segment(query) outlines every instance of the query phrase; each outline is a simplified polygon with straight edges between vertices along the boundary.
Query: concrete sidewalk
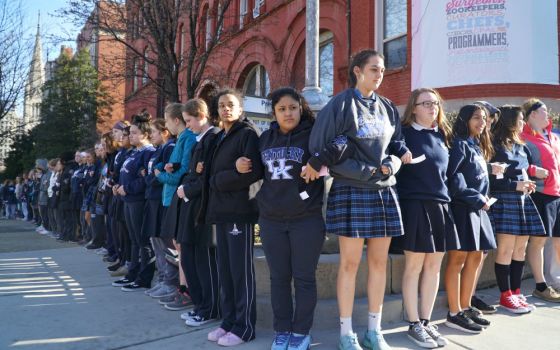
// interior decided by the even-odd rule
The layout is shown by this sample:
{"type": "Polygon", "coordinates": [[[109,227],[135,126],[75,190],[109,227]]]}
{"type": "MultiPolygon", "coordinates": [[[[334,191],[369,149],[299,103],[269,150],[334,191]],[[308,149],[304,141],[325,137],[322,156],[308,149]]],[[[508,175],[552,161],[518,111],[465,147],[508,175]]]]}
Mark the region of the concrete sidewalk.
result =
{"type": "MultiPolygon", "coordinates": [[[[127,293],[110,286],[111,279],[99,257],[81,247],[58,243],[52,239],[33,233],[31,225],[25,223],[0,221],[0,244],[4,252],[13,244],[22,248],[22,240],[28,240],[29,246],[35,249],[44,246],[43,250],[21,251],[0,254],[0,349],[155,349],[159,350],[188,349],[220,349],[217,345],[207,342],[206,335],[217,323],[210,324],[196,329],[186,327],[179,318],[180,312],[166,311],[156,302],[139,292],[127,293]]],[[[513,316],[502,311],[488,317],[492,322],[492,326],[480,335],[465,335],[441,325],[439,330],[450,339],[451,344],[445,349],[560,349],[560,306],[540,302],[529,296],[538,309],[527,316],[513,316]]],[[[387,342],[395,349],[416,349],[406,337],[406,325],[402,322],[384,325],[387,342]]],[[[314,340],[313,349],[335,349],[338,338],[338,329],[312,332],[314,340]]],[[[236,348],[242,350],[270,348],[272,330],[259,328],[256,340],[236,348]]],[[[480,292],[495,302],[499,293],[495,288],[480,292]]],[[[442,320],[446,310],[440,307],[436,310],[434,319],[442,320]]],[[[525,292],[530,293],[532,281],[524,281],[525,292]]],[[[365,328],[355,325],[361,335],[365,328]]]]}

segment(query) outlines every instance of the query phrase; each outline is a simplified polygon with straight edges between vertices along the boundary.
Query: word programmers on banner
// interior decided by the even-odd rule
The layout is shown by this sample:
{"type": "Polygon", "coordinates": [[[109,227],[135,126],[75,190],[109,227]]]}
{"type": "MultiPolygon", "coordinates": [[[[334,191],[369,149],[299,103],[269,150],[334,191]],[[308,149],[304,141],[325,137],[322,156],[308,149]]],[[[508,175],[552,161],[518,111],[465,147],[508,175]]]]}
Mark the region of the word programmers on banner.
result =
{"type": "Polygon", "coordinates": [[[481,84],[512,83],[559,84],[557,0],[414,0],[412,4],[412,88],[425,87],[442,87],[481,84]]]}

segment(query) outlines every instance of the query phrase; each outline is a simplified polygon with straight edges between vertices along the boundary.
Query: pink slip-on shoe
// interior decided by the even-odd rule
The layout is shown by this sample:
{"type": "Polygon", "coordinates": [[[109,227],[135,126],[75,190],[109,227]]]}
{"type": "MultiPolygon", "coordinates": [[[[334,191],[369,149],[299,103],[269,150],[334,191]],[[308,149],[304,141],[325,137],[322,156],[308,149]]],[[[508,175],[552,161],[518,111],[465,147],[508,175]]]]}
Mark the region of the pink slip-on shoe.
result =
{"type": "Polygon", "coordinates": [[[236,346],[241,344],[245,342],[244,341],[236,335],[230,332],[227,333],[218,340],[218,345],[226,347],[236,346]]]}
{"type": "Polygon", "coordinates": [[[226,335],[227,333],[225,330],[220,327],[208,333],[208,340],[211,341],[216,342],[222,337],[226,335]]]}

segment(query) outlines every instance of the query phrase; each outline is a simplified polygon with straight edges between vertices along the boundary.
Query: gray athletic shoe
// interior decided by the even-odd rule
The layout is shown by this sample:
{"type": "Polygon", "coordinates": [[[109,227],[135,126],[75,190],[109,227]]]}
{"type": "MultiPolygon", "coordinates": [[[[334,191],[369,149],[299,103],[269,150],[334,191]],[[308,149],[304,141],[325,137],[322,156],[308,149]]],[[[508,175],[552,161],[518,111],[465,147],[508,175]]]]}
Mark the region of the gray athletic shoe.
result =
{"type": "Polygon", "coordinates": [[[144,294],[149,296],[149,295],[157,290],[162,287],[163,284],[159,282],[152,287],[144,292],[144,294]]]}
{"type": "Polygon", "coordinates": [[[194,304],[193,303],[190,297],[185,293],[177,293],[175,297],[175,300],[171,303],[165,304],[164,307],[168,310],[174,311],[178,311],[186,309],[192,306],[194,304]]]}
{"type": "Polygon", "coordinates": [[[175,290],[175,292],[173,295],[166,297],[160,298],[158,301],[159,304],[164,305],[174,302],[176,297],[178,294],[178,290],[175,290]]]}
{"type": "Polygon", "coordinates": [[[433,349],[438,347],[438,345],[434,339],[428,333],[425,328],[419,321],[409,327],[407,334],[409,339],[410,339],[419,346],[425,348],[433,349]]]}
{"type": "Polygon", "coordinates": [[[149,294],[149,296],[155,299],[158,299],[167,297],[174,296],[176,292],[176,288],[174,287],[162,284],[160,288],[159,288],[155,291],[149,294]]]}

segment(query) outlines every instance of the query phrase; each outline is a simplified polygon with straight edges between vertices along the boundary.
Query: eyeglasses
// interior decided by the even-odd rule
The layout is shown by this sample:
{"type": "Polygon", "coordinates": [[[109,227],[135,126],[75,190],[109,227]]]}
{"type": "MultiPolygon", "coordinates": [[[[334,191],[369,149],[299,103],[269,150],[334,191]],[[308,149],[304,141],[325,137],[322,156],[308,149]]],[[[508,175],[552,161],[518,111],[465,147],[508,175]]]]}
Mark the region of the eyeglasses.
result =
{"type": "Polygon", "coordinates": [[[426,108],[429,108],[433,106],[439,107],[440,103],[440,102],[436,100],[437,101],[426,101],[420,102],[415,104],[415,106],[421,105],[426,108]]]}

